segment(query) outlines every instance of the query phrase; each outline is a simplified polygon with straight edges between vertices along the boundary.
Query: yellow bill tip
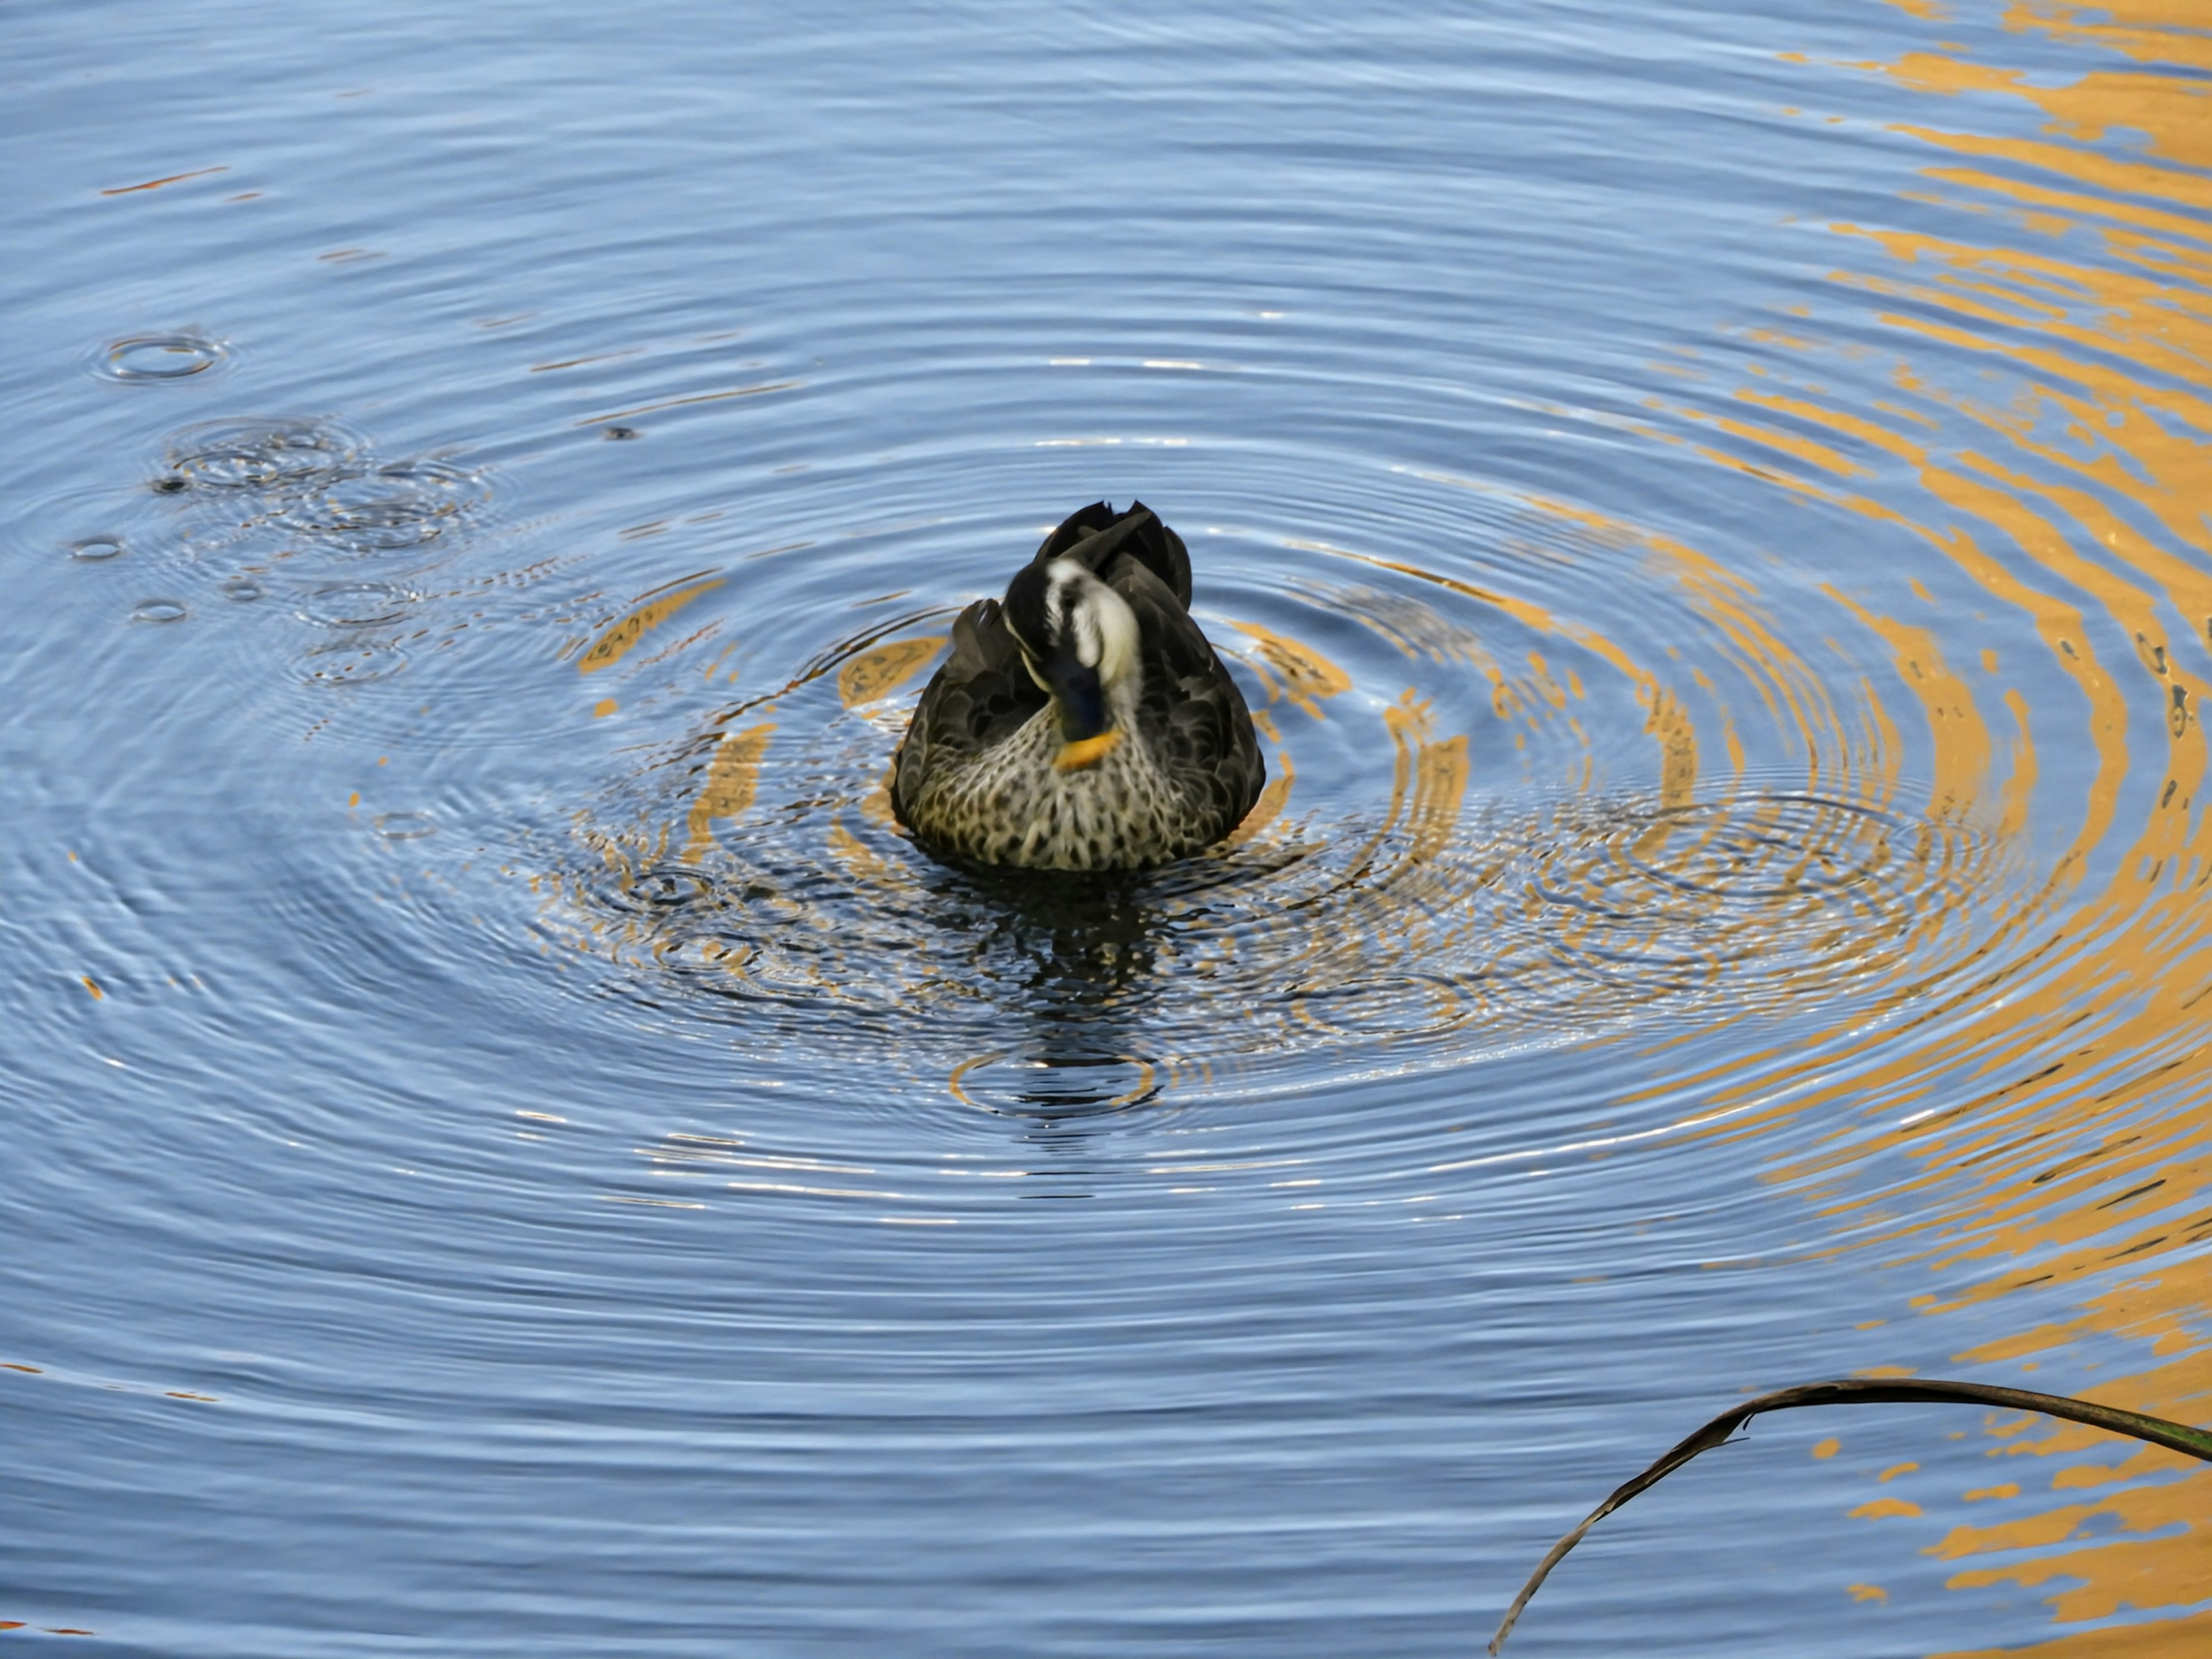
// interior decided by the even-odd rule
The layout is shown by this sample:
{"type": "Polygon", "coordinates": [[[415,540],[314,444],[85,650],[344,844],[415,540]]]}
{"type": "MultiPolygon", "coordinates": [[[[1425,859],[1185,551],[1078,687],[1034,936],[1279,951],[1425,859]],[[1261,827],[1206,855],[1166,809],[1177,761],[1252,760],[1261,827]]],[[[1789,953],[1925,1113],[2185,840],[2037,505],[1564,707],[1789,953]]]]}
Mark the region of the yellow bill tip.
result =
{"type": "Polygon", "coordinates": [[[1110,730],[1091,738],[1066,744],[1060,749],[1054,761],[1054,769],[1062,773],[1089,769],[1099,762],[1120,743],[1123,733],[1116,730],[1110,730]]]}

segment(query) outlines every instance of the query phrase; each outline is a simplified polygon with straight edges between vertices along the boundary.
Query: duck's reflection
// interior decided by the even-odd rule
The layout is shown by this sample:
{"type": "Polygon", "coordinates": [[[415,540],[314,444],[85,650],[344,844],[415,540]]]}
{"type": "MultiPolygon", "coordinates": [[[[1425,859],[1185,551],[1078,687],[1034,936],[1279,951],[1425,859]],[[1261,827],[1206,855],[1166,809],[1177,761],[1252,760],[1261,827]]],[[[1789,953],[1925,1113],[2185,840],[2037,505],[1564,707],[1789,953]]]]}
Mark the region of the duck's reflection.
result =
{"type": "Polygon", "coordinates": [[[1118,874],[1077,876],[1013,870],[970,870],[948,873],[948,885],[957,884],[979,959],[989,958],[1000,984],[1019,987],[1007,1046],[972,1058],[955,1068],[951,1085],[957,1097],[977,1108],[1026,1117],[1062,1130],[1079,1120],[1144,1104],[1161,1091],[1161,1064],[1141,1052],[1147,1014],[1163,993],[1167,919],[1146,878],[1118,874]]]}

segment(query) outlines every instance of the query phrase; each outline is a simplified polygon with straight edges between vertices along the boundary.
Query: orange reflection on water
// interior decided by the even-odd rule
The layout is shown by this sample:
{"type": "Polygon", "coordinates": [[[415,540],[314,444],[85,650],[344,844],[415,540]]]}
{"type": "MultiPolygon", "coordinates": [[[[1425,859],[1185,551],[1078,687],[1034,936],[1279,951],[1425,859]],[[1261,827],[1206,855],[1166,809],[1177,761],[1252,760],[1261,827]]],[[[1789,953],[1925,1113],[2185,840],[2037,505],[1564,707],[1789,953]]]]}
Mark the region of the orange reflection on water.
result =
{"type": "Polygon", "coordinates": [[[947,642],[948,635],[933,635],[896,640],[875,645],[845,662],[838,672],[838,690],[842,705],[850,709],[889,696],[909,681],[935,658],[947,642]]]}
{"type": "Polygon", "coordinates": [[[1258,661],[1253,665],[1261,678],[1270,702],[1284,696],[1314,719],[1324,718],[1319,703],[1352,689],[1352,678],[1334,662],[1298,641],[1256,623],[1237,623],[1231,626],[1252,640],[1258,661]]]}
{"type": "Polygon", "coordinates": [[[700,596],[723,585],[722,579],[702,580],[687,579],[648,596],[623,617],[603,631],[580,659],[578,671],[587,675],[615,664],[629,653],[643,635],[700,596]]]}
{"type": "Polygon", "coordinates": [[[1468,780],[1468,746],[1464,733],[1439,741],[1434,738],[1427,704],[1415,702],[1411,689],[1396,704],[1386,707],[1382,713],[1397,755],[1390,806],[1391,822],[1406,814],[1413,831],[1407,857],[1413,863],[1423,863],[1437,856],[1453,837],[1468,780]]]}
{"type": "Polygon", "coordinates": [[[2008,27],[2036,30],[2063,40],[2106,48],[2142,61],[2212,70],[2212,22],[2185,0],[2101,0],[2091,5],[2069,0],[2016,0],[2006,19],[2008,27]]]}
{"type": "MultiPolygon", "coordinates": [[[[2081,709],[2037,708],[2021,684],[2002,691],[2017,730],[1997,816],[2003,836],[2023,835],[2036,812],[2074,820],[2069,845],[2008,911],[1987,972],[1919,1010],[1901,992],[1887,1030],[1843,1034],[1767,1118],[1854,1107],[1834,1146],[1776,1172],[1811,1188],[1831,1168],[1904,1152],[1913,1173],[1875,1196],[1824,1200],[1836,1228],[1979,1274],[1925,1315],[2033,1292],[2039,1307],[2078,1285],[2075,1312],[1958,1356],[1960,1364],[2019,1364],[2078,1346],[2139,1352],[2142,1366],[2084,1391],[2094,1399],[2192,1422],[2212,1416],[2212,831],[2197,800],[2206,778],[2202,637],[2212,634],[2212,87],[2170,70],[2212,67],[2212,11],[2174,0],[2124,0],[2106,7],[2015,5],[2006,22],[2083,46],[2087,72],[2060,87],[1942,52],[1905,53],[1883,72],[1921,92],[2016,96],[2051,118],[2037,138],[1903,127],[1936,149],[1989,164],[1927,169],[1963,222],[1949,235],[1876,227],[1834,228],[1891,264],[1836,273],[1839,291],[1868,295],[1895,344],[1898,403],[1857,408],[1811,388],[1779,388],[1771,366],[1735,395],[1764,420],[1688,410],[1735,447],[1711,452],[1739,470],[1918,535],[1978,588],[1990,610],[2025,616],[2081,709]],[[2063,793],[2042,778],[2039,756],[2089,756],[2090,773],[2063,793]],[[2162,166],[2113,155],[2132,133],[2162,166]],[[2100,659],[2092,636],[2128,642],[2117,661],[2100,659]],[[1865,1143],[1866,1112],[1893,1124],[1865,1143]]],[[[2212,1651],[2212,1469],[2178,1455],[2034,1419],[1995,1424],[1993,1456],[2050,1458],[2050,1480],[1978,1481],[1960,1498],[1999,1511],[1960,1517],[1932,1547],[1961,1590],[2006,1583],[2045,1590],[2056,1621],[2085,1627],[2023,1650],[2043,1659],[2173,1659],[2212,1651]]],[[[1831,592],[1886,643],[1923,706],[1936,811],[1974,811],[1996,750],[1966,680],[1942,663],[1945,626],[1888,617],[1838,587],[1831,592]]],[[[1764,349],[1810,353],[1817,343],[1765,333],[1764,349]]]]}
{"type": "Polygon", "coordinates": [[[687,839],[681,857],[685,864],[696,863],[713,846],[713,826],[717,821],[739,817],[750,808],[756,796],[760,763],[775,726],[763,722],[725,736],[715,748],[706,782],[692,803],[686,817],[687,839]]]}
{"type": "Polygon", "coordinates": [[[1939,818],[1963,818],[1978,803],[1990,771],[1990,742],[1969,685],[1947,666],[1936,633],[1869,611],[1831,585],[1823,589],[1855,614],[1893,649],[1900,678],[1921,702],[1933,743],[1929,812],[1939,818]]]}

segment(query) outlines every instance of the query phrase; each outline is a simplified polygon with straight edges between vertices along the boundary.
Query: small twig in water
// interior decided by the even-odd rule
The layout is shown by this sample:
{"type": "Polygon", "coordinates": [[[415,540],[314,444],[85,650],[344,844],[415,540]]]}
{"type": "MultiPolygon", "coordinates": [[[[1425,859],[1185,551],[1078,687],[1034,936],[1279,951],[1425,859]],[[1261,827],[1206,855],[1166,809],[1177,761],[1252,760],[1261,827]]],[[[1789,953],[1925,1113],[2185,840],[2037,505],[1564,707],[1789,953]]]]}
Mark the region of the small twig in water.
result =
{"type": "Polygon", "coordinates": [[[2036,1412],[2118,1433],[2212,1462],[2212,1431],[2080,1400],[2002,1387],[1935,1379],[1878,1380],[1855,1379],[1808,1384],[1773,1392],[1741,1403],[1705,1424],[1612,1494],[1548,1552],[1515,1599],[1488,1647],[1496,1656],[1526,1606],[1553,1570],[1599,1521],[1705,1450],[1723,1443],[1754,1416],[1776,1410],[1826,1405],[1898,1403],[1972,1403],[2036,1412]]]}

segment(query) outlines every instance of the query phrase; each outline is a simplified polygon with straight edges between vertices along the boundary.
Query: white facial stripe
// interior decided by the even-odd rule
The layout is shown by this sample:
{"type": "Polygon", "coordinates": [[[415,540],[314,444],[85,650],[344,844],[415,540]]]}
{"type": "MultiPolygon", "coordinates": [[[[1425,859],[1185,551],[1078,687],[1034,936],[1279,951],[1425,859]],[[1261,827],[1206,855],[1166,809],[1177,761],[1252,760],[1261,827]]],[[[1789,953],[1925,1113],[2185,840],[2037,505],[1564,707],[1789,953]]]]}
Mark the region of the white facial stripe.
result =
{"type": "Polygon", "coordinates": [[[1136,618],[1123,599],[1074,560],[1060,559],[1048,566],[1044,607],[1047,634],[1066,636],[1080,664],[1097,670],[1103,683],[1110,685],[1123,677],[1135,664],[1139,641],[1136,618]]]}
{"type": "Polygon", "coordinates": [[[1099,583],[1091,595],[1096,603],[1085,609],[1094,633],[1097,652],[1097,665],[1102,682],[1110,688],[1136,668],[1139,644],[1139,629],[1134,613],[1119,593],[1099,583]]]}
{"type": "Polygon", "coordinates": [[[1048,633],[1056,631],[1062,623],[1072,597],[1081,592],[1084,584],[1091,580],[1088,571],[1073,561],[1060,558],[1048,565],[1044,608],[1048,633]]]}

